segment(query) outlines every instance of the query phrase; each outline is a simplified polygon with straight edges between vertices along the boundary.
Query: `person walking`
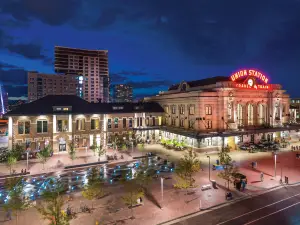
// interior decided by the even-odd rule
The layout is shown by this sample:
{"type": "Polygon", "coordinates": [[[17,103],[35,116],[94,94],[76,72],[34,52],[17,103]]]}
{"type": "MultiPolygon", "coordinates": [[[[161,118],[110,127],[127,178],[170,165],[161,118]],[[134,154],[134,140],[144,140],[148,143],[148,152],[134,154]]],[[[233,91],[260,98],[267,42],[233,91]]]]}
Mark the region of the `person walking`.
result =
{"type": "Polygon", "coordinates": [[[6,211],[6,216],[7,220],[12,220],[11,214],[12,215],[11,209],[8,209],[7,213],[6,211]]]}
{"type": "Polygon", "coordinates": [[[261,183],[264,179],[264,173],[262,171],[260,175],[261,181],[261,183]]]}

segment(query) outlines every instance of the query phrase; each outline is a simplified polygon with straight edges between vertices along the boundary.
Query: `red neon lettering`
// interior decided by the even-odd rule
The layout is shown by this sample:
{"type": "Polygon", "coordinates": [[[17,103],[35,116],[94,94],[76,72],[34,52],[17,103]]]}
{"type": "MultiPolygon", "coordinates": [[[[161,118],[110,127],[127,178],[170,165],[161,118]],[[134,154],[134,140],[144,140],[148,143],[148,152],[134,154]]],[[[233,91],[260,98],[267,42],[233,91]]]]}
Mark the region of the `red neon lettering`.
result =
{"type": "Polygon", "coordinates": [[[259,71],[250,69],[251,70],[241,70],[231,75],[231,79],[232,81],[236,81],[238,78],[246,76],[253,76],[259,79],[265,83],[266,84],[268,83],[268,79],[265,75],[260,72],[259,71]]]}

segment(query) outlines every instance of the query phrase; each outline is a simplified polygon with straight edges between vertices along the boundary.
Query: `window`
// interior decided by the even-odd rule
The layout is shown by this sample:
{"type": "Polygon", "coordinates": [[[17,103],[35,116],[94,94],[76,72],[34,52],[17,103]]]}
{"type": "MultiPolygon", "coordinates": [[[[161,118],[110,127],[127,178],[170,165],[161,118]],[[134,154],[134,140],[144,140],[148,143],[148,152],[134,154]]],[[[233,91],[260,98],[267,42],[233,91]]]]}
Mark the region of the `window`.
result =
{"type": "Polygon", "coordinates": [[[176,112],[176,106],[174,105],[172,105],[172,114],[175,114],[176,112]]]}
{"type": "Polygon", "coordinates": [[[156,121],[155,117],[152,117],[152,126],[155,126],[156,125],[156,121]]]}
{"type": "Polygon", "coordinates": [[[182,114],[183,116],[184,112],[184,106],[180,106],[179,108],[180,112],[180,114],[182,114]]]}
{"type": "Polygon", "coordinates": [[[180,121],[180,127],[184,127],[184,120],[182,118],[180,121]]]}
{"type": "Polygon", "coordinates": [[[189,128],[193,129],[194,127],[194,121],[193,120],[189,120],[189,128]]]}
{"type": "Polygon", "coordinates": [[[100,123],[98,118],[92,118],[91,121],[91,130],[98,130],[100,127],[100,123]]]}
{"type": "Polygon", "coordinates": [[[206,121],[207,125],[207,129],[212,129],[212,121],[210,120],[208,120],[206,121]]]}
{"type": "Polygon", "coordinates": [[[164,106],[165,113],[169,113],[169,106],[164,106]]]}
{"type": "Polygon", "coordinates": [[[174,118],[172,118],[171,123],[172,126],[175,126],[176,124],[176,119],[174,118]]]}
{"type": "Polygon", "coordinates": [[[133,120],[131,117],[129,120],[129,128],[132,128],[132,124],[133,120]]]}
{"type": "Polygon", "coordinates": [[[195,113],[195,106],[193,105],[192,104],[189,108],[189,115],[194,115],[195,113]]]}
{"type": "Polygon", "coordinates": [[[140,117],[139,120],[140,118],[140,126],[143,126],[143,124],[142,121],[143,123],[142,119],[144,118],[140,117]]]}
{"type": "Polygon", "coordinates": [[[68,130],[68,120],[58,120],[57,123],[57,131],[62,132],[67,132],[68,130]]]}
{"type": "Polygon", "coordinates": [[[205,106],[205,114],[208,115],[212,115],[212,107],[210,106],[205,106]]]}
{"type": "Polygon", "coordinates": [[[137,127],[141,126],[139,124],[139,118],[137,118],[137,127]]]}
{"type": "Polygon", "coordinates": [[[126,118],[123,118],[123,128],[126,128],[126,118]]]}
{"type": "Polygon", "coordinates": [[[30,121],[19,121],[18,124],[18,134],[29,134],[30,132],[30,121]]]}
{"type": "Polygon", "coordinates": [[[81,118],[83,119],[77,119],[76,122],[76,129],[79,131],[85,130],[85,119],[81,118]]]}
{"type": "Polygon", "coordinates": [[[149,126],[149,118],[147,116],[146,121],[146,126],[149,126]]]}
{"type": "Polygon", "coordinates": [[[108,123],[108,128],[111,128],[112,123],[111,125],[111,119],[108,119],[107,125],[108,123]]]}
{"type": "Polygon", "coordinates": [[[118,128],[118,118],[115,118],[114,121],[114,128],[118,128]]]}
{"type": "Polygon", "coordinates": [[[47,133],[48,131],[48,125],[46,120],[38,120],[37,123],[37,133],[47,133]]]}

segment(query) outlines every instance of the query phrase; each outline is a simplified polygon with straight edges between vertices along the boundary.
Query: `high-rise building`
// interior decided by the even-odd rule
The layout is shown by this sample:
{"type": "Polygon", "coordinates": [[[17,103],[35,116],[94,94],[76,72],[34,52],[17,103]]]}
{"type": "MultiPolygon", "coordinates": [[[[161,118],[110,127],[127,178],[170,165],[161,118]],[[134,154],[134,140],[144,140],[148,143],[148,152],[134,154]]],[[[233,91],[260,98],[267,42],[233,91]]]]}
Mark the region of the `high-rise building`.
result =
{"type": "Polygon", "coordinates": [[[113,90],[114,102],[132,102],[133,100],[133,90],[131,85],[121,84],[117,84],[116,86],[115,84],[113,90]]]}
{"type": "Polygon", "coordinates": [[[55,46],[55,72],[60,73],[73,74],[82,75],[84,78],[83,97],[86,101],[93,102],[109,102],[109,80],[108,57],[108,50],[92,50],[78,49],[65,47],[55,46]]]}
{"type": "Polygon", "coordinates": [[[0,82],[0,116],[1,116],[7,112],[8,108],[8,94],[5,90],[2,84],[0,82]]]}
{"type": "Polygon", "coordinates": [[[84,80],[82,76],[78,75],[71,75],[47,74],[43,74],[36,72],[28,72],[28,101],[31,102],[48,95],[75,95],[83,98],[83,92],[84,80]]]}

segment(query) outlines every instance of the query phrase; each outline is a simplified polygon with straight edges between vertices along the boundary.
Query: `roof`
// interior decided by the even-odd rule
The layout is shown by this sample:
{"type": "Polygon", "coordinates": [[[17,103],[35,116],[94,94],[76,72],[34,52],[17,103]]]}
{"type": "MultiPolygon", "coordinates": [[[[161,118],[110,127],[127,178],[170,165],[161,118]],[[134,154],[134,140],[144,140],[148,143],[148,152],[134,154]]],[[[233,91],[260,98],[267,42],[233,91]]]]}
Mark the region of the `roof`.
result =
{"type": "MultiPolygon", "coordinates": [[[[215,76],[217,77],[213,77],[199,80],[191,81],[186,82],[191,88],[196,87],[209,85],[216,84],[218,82],[226,81],[230,81],[229,78],[230,77],[220,76],[215,76]]],[[[179,88],[180,84],[174,84],[176,85],[172,85],[168,90],[177,90],[179,88]]]]}
{"type": "Polygon", "coordinates": [[[164,112],[163,108],[157,103],[152,102],[142,103],[90,103],[81,98],[77,96],[69,95],[49,95],[35,101],[21,105],[17,108],[7,113],[6,112],[6,116],[25,115],[42,115],[70,113],[73,114],[106,114],[121,113],[144,112],[164,112]],[[54,108],[60,109],[61,111],[56,110],[54,114],[54,108]],[[63,108],[68,108],[69,110],[64,111],[63,108]]]}

